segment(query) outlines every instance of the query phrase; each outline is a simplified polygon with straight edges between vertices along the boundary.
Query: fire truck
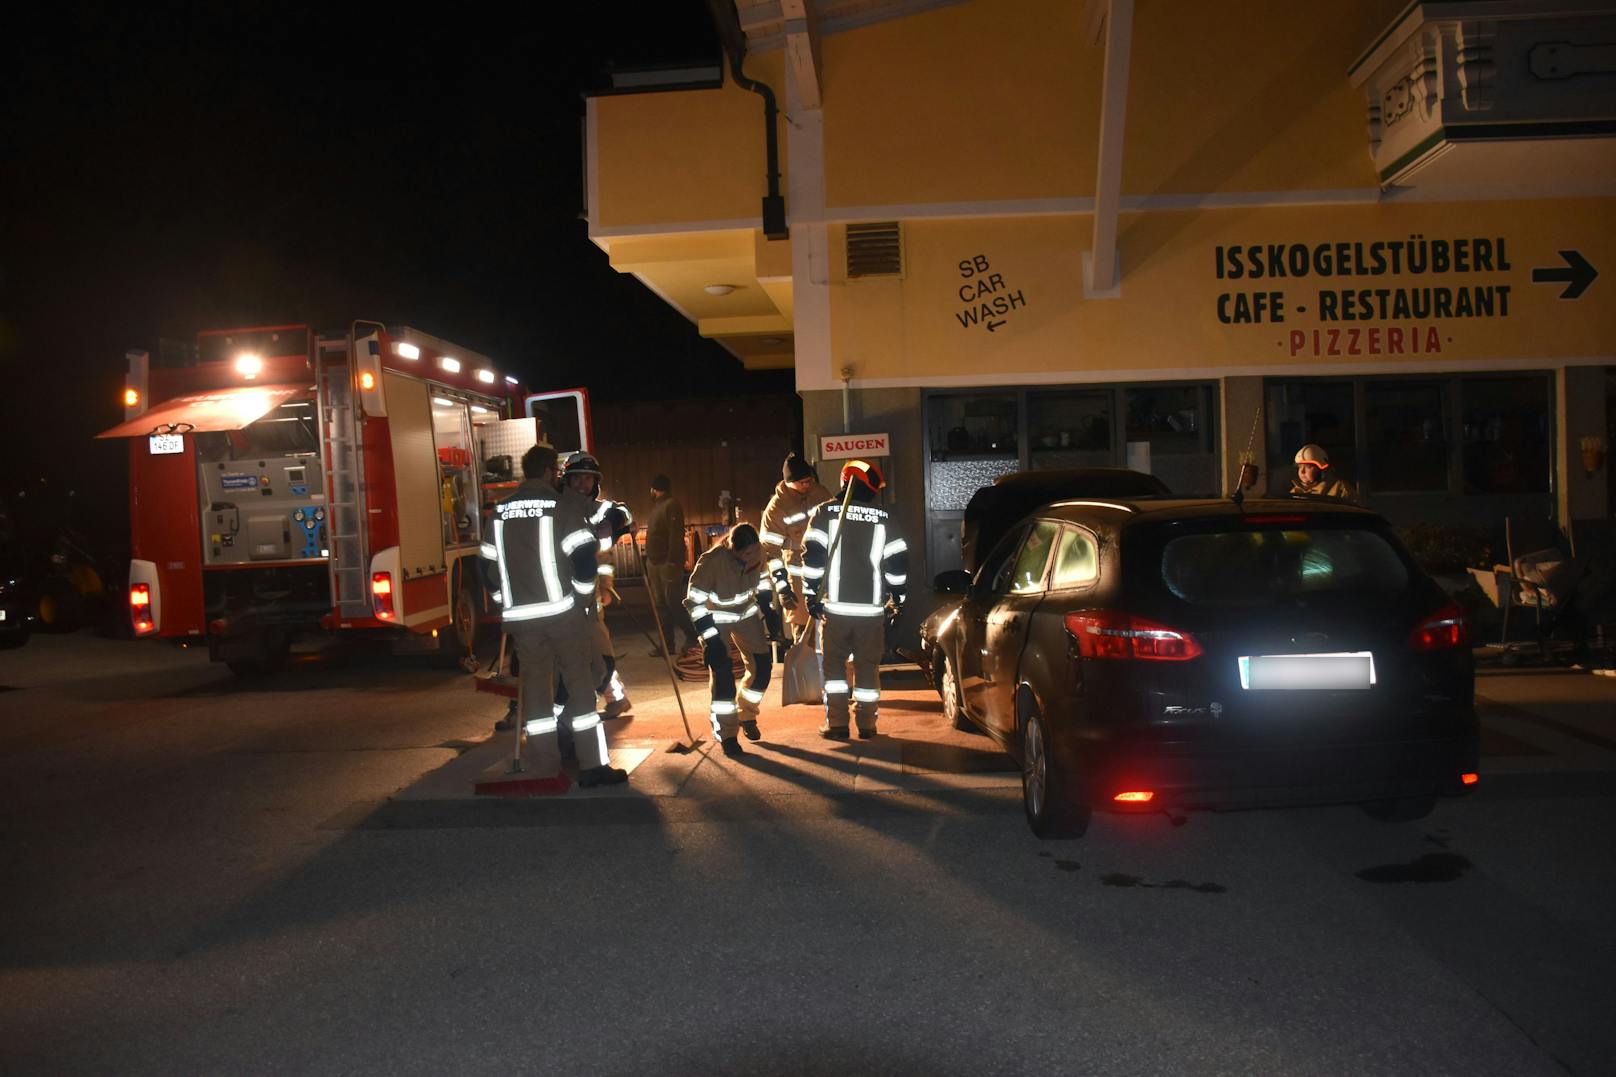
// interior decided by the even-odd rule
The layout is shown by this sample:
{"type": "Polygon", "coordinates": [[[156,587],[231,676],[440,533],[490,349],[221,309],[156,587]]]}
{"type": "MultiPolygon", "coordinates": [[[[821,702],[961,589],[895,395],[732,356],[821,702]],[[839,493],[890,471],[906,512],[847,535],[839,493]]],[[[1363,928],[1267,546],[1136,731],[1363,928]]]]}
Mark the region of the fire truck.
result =
{"type": "Polygon", "coordinates": [[[134,635],[207,644],[211,657],[240,674],[268,673],[283,664],[297,639],[359,634],[388,640],[395,651],[431,654],[452,665],[469,655],[480,622],[497,616],[477,560],[487,507],[521,480],[520,456],[539,439],[566,451],[591,448],[588,396],[583,388],[529,394],[485,356],[411,328],[355,320],[345,332],[316,332],[304,324],[200,332],[194,352],[153,364],[147,351],[130,351],[122,423],[98,436],[129,441],[131,546],[128,600],[134,635]]]}

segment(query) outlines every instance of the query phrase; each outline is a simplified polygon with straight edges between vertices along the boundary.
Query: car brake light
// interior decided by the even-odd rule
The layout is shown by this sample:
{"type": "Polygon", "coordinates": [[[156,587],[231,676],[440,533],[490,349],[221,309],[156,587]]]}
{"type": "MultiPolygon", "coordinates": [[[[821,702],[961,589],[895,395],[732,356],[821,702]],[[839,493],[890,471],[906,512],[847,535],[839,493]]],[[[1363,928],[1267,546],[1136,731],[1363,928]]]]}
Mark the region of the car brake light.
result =
{"type": "Polygon", "coordinates": [[[150,586],[144,582],[130,585],[129,598],[133,631],[138,635],[147,634],[154,630],[154,622],[151,607],[150,586]]]}
{"type": "Polygon", "coordinates": [[[392,591],[392,578],[388,572],[373,573],[371,585],[373,609],[378,620],[392,620],[395,616],[392,591]]]}
{"type": "Polygon", "coordinates": [[[1087,658],[1171,661],[1186,661],[1199,657],[1204,651],[1192,635],[1140,617],[1114,611],[1077,611],[1066,614],[1065,626],[1079,646],[1080,655],[1087,658]]]}
{"type": "Polygon", "coordinates": [[[1468,772],[1461,774],[1460,779],[1463,785],[1476,785],[1479,781],[1479,777],[1478,773],[1468,772]]]}
{"type": "Polygon", "coordinates": [[[1274,525],[1299,525],[1307,522],[1309,518],[1306,514],[1289,514],[1285,515],[1250,515],[1242,517],[1242,522],[1249,524],[1274,525]]]}
{"type": "Polygon", "coordinates": [[[1415,651],[1441,651],[1460,647],[1468,644],[1468,634],[1462,609],[1455,603],[1450,602],[1439,609],[1414,628],[1409,637],[1409,644],[1415,651]]]}
{"type": "Polygon", "coordinates": [[[1147,803],[1151,801],[1154,795],[1153,791],[1127,791],[1116,794],[1113,798],[1114,802],[1129,803],[1147,803]]]}

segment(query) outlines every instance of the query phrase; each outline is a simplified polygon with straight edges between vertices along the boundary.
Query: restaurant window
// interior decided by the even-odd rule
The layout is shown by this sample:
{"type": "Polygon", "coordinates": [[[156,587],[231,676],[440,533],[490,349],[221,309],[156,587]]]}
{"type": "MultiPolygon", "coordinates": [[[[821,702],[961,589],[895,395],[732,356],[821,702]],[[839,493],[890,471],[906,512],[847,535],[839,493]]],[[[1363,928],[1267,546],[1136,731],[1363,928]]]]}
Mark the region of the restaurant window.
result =
{"type": "Polygon", "coordinates": [[[1549,379],[1541,375],[1467,378],[1460,385],[1460,423],[1464,492],[1477,494],[1542,493],[1550,492],[1552,463],[1550,457],[1552,414],[1549,379]]]}
{"type": "Polygon", "coordinates": [[[1030,392],[1028,398],[1028,456],[1031,469],[1053,469],[1111,467],[1115,462],[1112,407],[1114,394],[1109,388],[1083,390],[1030,392]]]}
{"type": "Polygon", "coordinates": [[[1404,492],[1440,492],[1449,489],[1449,454],[1446,386],[1440,383],[1401,381],[1368,382],[1365,387],[1366,445],[1369,457],[1368,475],[1361,480],[1367,489],[1375,493],[1404,492]]]}
{"type": "Polygon", "coordinates": [[[974,491],[1020,468],[1018,395],[1014,392],[993,394],[937,394],[928,401],[928,438],[931,463],[929,481],[929,503],[932,510],[962,511],[974,491]]]}
{"type": "Polygon", "coordinates": [[[1125,467],[1155,475],[1177,494],[1214,494],[1218,488],[1217,459],[1220,448],[1216,428],[1216,401],[1212,387],[1201,385],[1149,385],[1132,386],[1124,392],[1125,430],[1125,467]]]}
{"type": "Polygon", "coordinates": [[[1266,390],[1266,427],[1268,492],[1277,496],[1287,493],[1296,475],[1294,459],[1296,453],[1305,444],[1317,444],[1328,452],[1333,473],[1356,485],[1359,481],[1355,440],[1355,398],[1353,382],[1294,381],[1269,383],[1266,390]]]}

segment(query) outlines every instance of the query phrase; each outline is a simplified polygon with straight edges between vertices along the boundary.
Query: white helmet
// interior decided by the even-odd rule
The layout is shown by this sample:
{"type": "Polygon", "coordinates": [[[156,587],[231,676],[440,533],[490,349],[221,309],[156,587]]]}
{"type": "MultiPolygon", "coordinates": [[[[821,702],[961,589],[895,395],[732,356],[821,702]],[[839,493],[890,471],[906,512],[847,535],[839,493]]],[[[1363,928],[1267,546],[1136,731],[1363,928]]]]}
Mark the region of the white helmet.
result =
{"type": "Polygon", "coordinates": [[[1327,452],[1317,444],[1310,443],[1302,446],[1295,455],[1294,462],[1297,464],[1310,463],[1322,470],[1329,468],[1329,458],[1327,452]]]}

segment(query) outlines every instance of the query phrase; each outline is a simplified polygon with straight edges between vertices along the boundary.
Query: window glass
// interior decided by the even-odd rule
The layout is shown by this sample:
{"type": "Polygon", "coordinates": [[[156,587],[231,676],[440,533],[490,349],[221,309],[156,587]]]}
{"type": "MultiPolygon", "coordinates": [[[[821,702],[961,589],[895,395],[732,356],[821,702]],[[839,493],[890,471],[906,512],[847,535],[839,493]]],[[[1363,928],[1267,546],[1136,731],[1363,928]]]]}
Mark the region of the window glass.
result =
{"type": "Polygon", "coordinates": [[[1549,379],[1544,376],[1465,379],[1461,386],[1461,431],[1465,493],[1549,493],[1552,462],[1550,456],[1551,407],[1549,379]]]}
{"type": "MultiPolygon", "coordinates": [[[[1318,444],[1329,454],[1332,474],[1356,485],[1359,479],[1355,446],[1354,384],[1347,382],[1283,381],[1268,383],[1266,390],[1266,425],[1268,492],[1276,496],[1286,495],[1296,478],[1295,454],[1305,444],[1318,444]]],[[[1253,417],[1247,416],[1242,421],[1247,432],[1253,417]]],[[[1242,431],[1235,429],[1236,441],[1244,442],[1242,431]]],[[[1230,416],[1231,428],[1239,417],[1230,416]]]]}
{"type": "Polygon", "coordinates": [[[480,530],[480,515],[478,511],[477,474],[474,464],[468,408],[465,403],[445,397],[434,397],[432,411],[434,437],[439,466],[440,495],[442,506],[444,543],[452,544],[476,541],[480,530]]]}
{"type": "Polygon", "coordinates": [[[1065,391],[1036,391],[1028,394],[1028,457],[1031,469],[1111,467],[1115,462],[1113,444],[1112,389],[1065,391]]]}
{"type": "Polygon", "coordinates": [[[1391,545],[1378,533],[1365,529],[1282,530],[1278,528],[1189,535],[1168,540],[1162,556],[1162,579],[1172,593],[1189,604],[1214,606],[1251,606],[1304,597],[1309,599],[1334,595],[1349,598],[1396,594],[1408,585],[1408,571],[1391,545]]]}
{"type": "Polygon", "coordinates": [[[995,544],[987,557],[983,558],[973,582],[973,590],[980,596],[1000,591],[1014,561],[1013,556],[1020,547],[1021,538],[1025,533],[1025,525],[1020,525],[1013,528],[995,544]]]}
{"type": "Polygon", "coordinates": [[[1217,457],[1220,447],[1216,427],[1216,401],[1212,387],[1196,385],[1140,385],[1125,390],[1125,466],[1155,475],[1177,494],[1211,494],[1217,490],[1217,457]]]}
{"type": "Polygon", "coordinates": [[[1368,486],[1373,493],[1446,491],[1449,487],[1446,406],[1446,386],[1438,382],[1368,382],[1365,387],[1366,440],[1369,453],[1368,486]]]}
{"type": "Polygon", "coordinates": [[[1017,396],[1013,393],[998,394],[933,395],[928,402],[929,447],[933,461],[959,459],[1018,458],[1017,434],[1018,418],[1017,396]]]}
{"type": "Polygon", "coordinates": [[[1051,589],[1060,589],[1082,586],[1092,582],[1098,577],[1098,556],[1096,543],[1092,533],[1076,528],[1062,528],[1051,577],[1051,589]]]}
{"type": "Polygon", "coordinates": [[[1040,521],[1034,524],[1015,560],[1004,586],[997,589],[1002,593],[1006,591],[1011,594],[1031,594],[1041,592],[1044,588],[1045,567],[1059,529],[1055,524],[1045,521],[1040,521]]]}

